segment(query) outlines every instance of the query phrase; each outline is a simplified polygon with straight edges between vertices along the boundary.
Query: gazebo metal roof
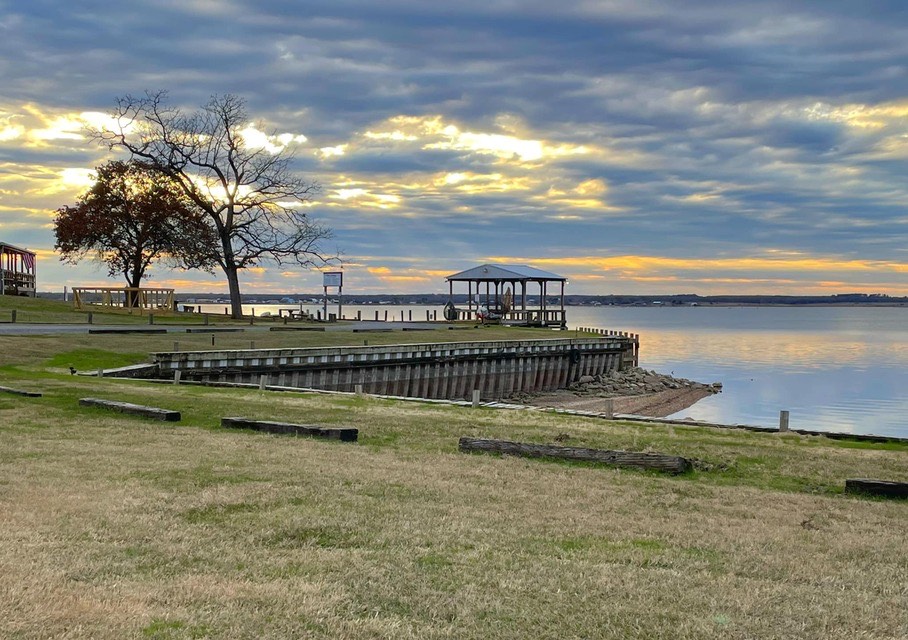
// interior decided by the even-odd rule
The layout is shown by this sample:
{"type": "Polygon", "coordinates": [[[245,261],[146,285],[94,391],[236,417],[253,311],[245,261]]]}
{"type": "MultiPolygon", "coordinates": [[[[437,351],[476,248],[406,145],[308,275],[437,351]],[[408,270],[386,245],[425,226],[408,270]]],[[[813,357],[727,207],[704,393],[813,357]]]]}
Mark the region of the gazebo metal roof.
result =
{"type": "Polygon", "coordinates": [[[484,264],[446,277],[446,281],[462,281],[485,282],[507,281],[512,282],[543,281],[555,281],[566,282],[567,278],[556,274],[525,265],[491,264],[484,264]]]}

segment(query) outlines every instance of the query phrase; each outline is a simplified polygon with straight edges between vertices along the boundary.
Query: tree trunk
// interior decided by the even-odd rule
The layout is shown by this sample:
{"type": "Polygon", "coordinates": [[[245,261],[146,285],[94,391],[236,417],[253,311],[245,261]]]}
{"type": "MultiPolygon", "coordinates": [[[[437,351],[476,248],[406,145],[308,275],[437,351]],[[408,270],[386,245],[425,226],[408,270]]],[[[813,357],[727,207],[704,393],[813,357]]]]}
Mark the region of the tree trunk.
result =
{"type": "MultiPolygon", "coordinates": [[[[130,309],[139,307],[139,291],[128,291],[125,297],[125,303],[130,309]]],[[[139,288],[141,285],[141,279],[143,274],[136,269],[131,275],[131,279],[127,278],[127,284],[129,288],[139,288]]]]}
{"type": "Polygon", "coordinates": [[[238,276],[238,269],[233,266],[229,266],[224,269],[228,283],[231,307],[231,318],[238,319],[243,316],[241,295],[238,276]]]}

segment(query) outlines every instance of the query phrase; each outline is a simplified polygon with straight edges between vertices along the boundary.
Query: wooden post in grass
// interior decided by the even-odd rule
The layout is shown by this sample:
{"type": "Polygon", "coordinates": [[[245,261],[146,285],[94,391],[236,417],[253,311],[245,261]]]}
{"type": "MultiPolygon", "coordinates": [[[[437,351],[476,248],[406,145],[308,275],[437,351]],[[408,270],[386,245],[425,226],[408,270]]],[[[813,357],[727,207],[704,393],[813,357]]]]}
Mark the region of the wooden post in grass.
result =
{"type": "Polygon", "coordinates": [[[0,386],[0,392],[8,393],[28,397],[42,397],[42,393],[22,390],[7,387],[3,386],[0,386]]]}
{"type": "Polygon", "coordinates": [[[262,375],[260,376],[259,385],[259,390],[264,391],[266,388],[268,381],[268,376],[266,375],[262,375]]]}
{"type": "Polygon", "coordinates": [[[845,488],[845,493],[860,494],[868,495],[886,498],[897,498],[908,499],[908,483],[903,482],[869,479],[846,479],[845,488]]]}
{"type": "Polygon", "coordinates": [[[603,410],[605,417],[610,418],[614,418],[614,400],[610,398],[605,400],[603,410]]]}
{"type": "Polygon", "coordinates": [[[783,409],[780,413],[779,432],[789,432],[789,411],[783,409]]]}
{"type": "Polygon", "coordinates": [[[363,394],[363,385],[361,384],[357,384],[354,386],[355,392],[356,396],[362,396],[363,394]]]}
{"type": "Polygon", "coordinates": [[[99,378],[103,378],[104,377],[102,368],[99,368],[97,371],[97,375],[99,378]]]}
{"type": "Polygon", "coordinates": [[[181,380],[181,370],[177,369],[174,373],[173,384],[175,385],[179,385],[181,380]]]}
{"type": "Polygon", "coordinates": [[[464,452],[479,452],[537,458],[546,458],[599,463],[614,466],[660,471],[676,474],[686,472],[692,469],[691,461],[683,457],[665,454],[593,449],[507,441],[461,437],[459,441],[459,451],[464,452]]]}
{"type": "Polygon", "coordinates": [[[358,429],[346,427],[336,428],[327,428],[310,425],[301,425],[289,423],[255,420],[239,417],[222,417],[221,426],[225,428],[231,428],[248,429],[270,433],[318,437],[339,440],[345,442],[356,442],[358,438],[358,429]]]}
{"type": "Polygon", "coordinates": [[[472,408],[478,408],[480,403],[480,390],[474,389],[472,393],[472,408]]]}
{"type": "Polygon", "coordinates": [[[138,415],[155,419],[167,421],[180,421],[181,416],[180,412],[158,408],[102,399],[90,398],[83,398],[79,400],[79,406],[95,406],[129,414],[138,415]]]}

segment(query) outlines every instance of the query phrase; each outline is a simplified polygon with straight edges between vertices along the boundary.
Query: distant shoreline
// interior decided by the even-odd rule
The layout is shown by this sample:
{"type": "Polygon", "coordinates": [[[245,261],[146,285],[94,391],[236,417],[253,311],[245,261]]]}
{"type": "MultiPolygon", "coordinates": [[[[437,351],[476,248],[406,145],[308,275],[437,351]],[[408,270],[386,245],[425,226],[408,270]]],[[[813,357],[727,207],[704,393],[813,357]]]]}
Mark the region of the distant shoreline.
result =
{"type": "MultiPolygon", "coordinates": [[[[701,296],[690,294],[650,295],[594,295],[568,294],[564,298],[565,307],[803,307],[908,307],[908,297],[897,297],[874,294],[844,294],[829,296],[731,295],[701,296]]],[[[452,297],[445,293],[409,294],[387,294],[345,294],[342,301],[345,306],[371,306],[386,308],[404,305],[443,306],[451,299],[456,305],[468,305],[467,295],[457,293],[452,297]]],[[[262,294],[246,293],[243,297],[243,304],[292,306],[302,304],[322,304],[323,294],[319,293],[262,294]]],[[[224,299],[226,294],[209,292],[186,292],[174,294],[177,302],[195,304],[230,304],[224,299]]],[[[38,292],[39,299],[62,300],[64,295],[59,292],[38,292]]],[[[547,306],[561,306],[560,296],[547,295],[547,306]]],[[[537,295],[528,295],[528,304],[535,306],[539,304],[537,295]]],[[[336,294],[329,297],[336,301],[336,294]]]]}

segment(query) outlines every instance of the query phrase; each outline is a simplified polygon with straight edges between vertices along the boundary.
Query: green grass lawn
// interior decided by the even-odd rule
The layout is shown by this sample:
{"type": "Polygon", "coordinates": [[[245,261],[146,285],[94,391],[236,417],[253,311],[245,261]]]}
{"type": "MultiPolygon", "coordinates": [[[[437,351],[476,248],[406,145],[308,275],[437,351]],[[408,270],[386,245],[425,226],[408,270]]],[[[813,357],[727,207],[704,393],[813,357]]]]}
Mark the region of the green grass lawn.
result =
{"type": "MultiPolygon", "coordinates": [[[[0,394],[0,638],[902,638],[908,636],[906,600],[908,501],[871,500],[842,494],[845,477],[908,479],[908,447],[712,429],[605,421],[536,412],[462,408],[350,396],[237,390],[70,376],[69,365],[89,369],[136,361],[173,342],[173,336],[92,336],[0,337],[0,385],[45,392],[41,399],[0,394]],[[460,454],[456,444],[460,435],[544,442],[560,437],[569,445],[670,453],[699,459],[696,471],[676,477],[587,465],[460,454]],[[360,429],[360,442],[352,444],[220,429],[219,418],[230,415],[360,429]],[[163,423],[77,406],[86,395],[180,410],[181,423],[163,423]]],[[[402,334],[268,334],[268,338],[296,346],[334,340],[400,341],[402,334]]],[[[409,340],[474,339],[468,331],[408,336],[409,340]]],[[[251,335],[227,334],[216,338],[241,348],[251,335]]],[[[493,336],[508,329],[479,329],[478,336],[493,336]]]]}

